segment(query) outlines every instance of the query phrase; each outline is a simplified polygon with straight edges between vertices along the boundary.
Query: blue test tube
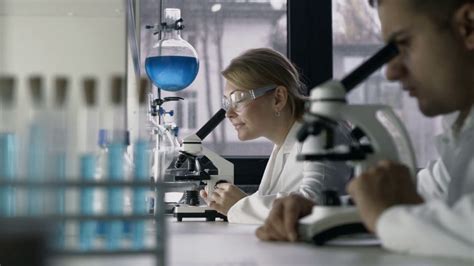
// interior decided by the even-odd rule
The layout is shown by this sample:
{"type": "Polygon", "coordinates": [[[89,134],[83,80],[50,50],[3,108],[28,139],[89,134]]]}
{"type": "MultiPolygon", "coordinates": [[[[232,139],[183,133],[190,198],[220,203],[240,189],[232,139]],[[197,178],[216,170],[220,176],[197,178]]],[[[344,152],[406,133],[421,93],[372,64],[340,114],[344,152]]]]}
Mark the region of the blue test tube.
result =
{"type": "MultiPolygon", "coordinates": [[[[65,151],[60,153],[56,155],[55,162],[55,176],[58,181],[64,181],[66,178],[66,162],[67,160],[65,151]]],[[[56,195],[56,202],[57,200],[56,211],[58,215],[64,215],[65,211],[65,188],[58,188],[56,195]]],[[[65,222],[60,222],[58,226],[58,235],[56,241],[58,242],[56,243],[59,248],[64,247],[65,241],[65,222]]]]}
{"type": "MultiPolygon", "coordinates": [[[[109,148],[108,157],[108,180],[113,181],[123,181],[124,173],[123,165],[124,161],[123,155],[124,151],[124,144],[120,142],[110,144],[109,148]]],[[[107,189],[107,207],[109,215],[123,215],[123,193],[122,188],[112,187],[107,189]]],[[[108,222],[106,230],[106,247],[110,250],[117,249],[120,245],[123,225],[121,220],[114,220],[114,221],[108,222]]]]}
{"type": "MultiPolygon", "coordinates": [[[[134,156],[135,167],[134,170],[134,179],[137,181],[145,181],[149,180],[149,160],[147,154],[147,142],[143,140],[139,140],[135,143],[134,156]]],[[[146,209],[146,193],[147,189],[141,187],[134,189],[133,195],[133,213],[137,215],[144,215],[147,213],[146,209]]],[[[141,249],[144,247],[145,221],[136,221],[133,225],[133,249],[141,249]]]]}
{"type": "MultiPolygon", "coordinates": [[[[98,132],[98,142],[97,142],[99,149],[97,156],[96,154],[97,159],[96,176],[99,180],[105,180],[107,171],[108,149],[109,133],[107,129],[100,129],[98,132]]],[[[96,233],[100,236],[104,236],[105,234],[106,223],[102,221],[97,221],[97,228],[96,233]]],[[[102,193],[102,191],[99,192],[102,193]]]]}
{"type": "MultiPolygon", "coordinates": [[[[95,222],[89,220],[80,222],[79,245],[81,250],[87,250],[91,249],[93,245],[94,235],[96,229],[95,226],[96,226],[95,222]]],[[[96,159],[94,154],[87,154],[80,157],[80,172],[82,180],[87,181],[93,181],[95,176],[96,166],[96,159]]],[[[80,210],[82,215],[91,215],[94,213],[93,206],[93,188],[82,188],[80,194],[80,210]]]]}
{"type": "MultiPolygon", "coordinates": [[[[7,181],[13,180],[16,176],[16,159],[17,145],[16,136],[12,133],[0,133],[0,179],[7,181]]],[[[0,216],[15,216],[15,192],[13,186],[5,186],[0,188],[0,216]]]]}
{"type": "MultiPolygon", "coordinates": [[[[43,180],[44,176],[45,157],[44,152],[44,139],[43,130],[39,124],[35,123],[31,125],[29,133],[29,144],[28,148],[27,169],[27,178],[31,181],[39,181],[43,180]]],[[[27,207],[27,211],[29,215],[38,215],[43,214],[44,209],[44,201],[43,192],[38,190],[34,188],[30,188],[28,191],[27,207]]]]}

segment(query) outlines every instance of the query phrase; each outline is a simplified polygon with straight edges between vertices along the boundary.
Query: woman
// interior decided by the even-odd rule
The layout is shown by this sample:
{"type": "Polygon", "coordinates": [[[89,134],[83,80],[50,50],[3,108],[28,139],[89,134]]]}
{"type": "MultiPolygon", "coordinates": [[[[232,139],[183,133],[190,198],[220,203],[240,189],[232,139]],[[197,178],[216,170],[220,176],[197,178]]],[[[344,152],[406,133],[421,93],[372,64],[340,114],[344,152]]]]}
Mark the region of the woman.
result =
{"type": "MultiPolygon", "coordinates": [[[[246,194],[233,184],[225,183],[218,184],[211,195],[207,195],[206,191],[201,191],[201,195],[211,207],[223,214],[227,215],[229,222],[262,224],[270,210],[273,200],[281,196],[294,192],[300,193],[313,200],[317,203],[322,189],[329,187],[338,189],[343,188],[349,172],[337,173],[335,164],[324,164],[317,162],[301,162],[296,160],[296,156],[304,149],[303,144],[297,142],[296,135],[300,128],[304,111],[304,97],[301,93],[304,87],[294,66],[281,54],[270,49],[261,48],[249,50],[231,61],[230,65],[222,72],[226,82],[224,93],[223,105],[227,111],[226,115],[236,130],[240,140],[244,141],[264,137],[271,141],[274,146],[259,187],[258,191],[251,195],[246,194]],[[302,183],[303,176],[312,178],[305,178],[307,184],[302,183]]],[[[311,144],[305,141],[305,145],[311,144]]],[[[343,166],[344,171],[348,168],[343,166]]]]}

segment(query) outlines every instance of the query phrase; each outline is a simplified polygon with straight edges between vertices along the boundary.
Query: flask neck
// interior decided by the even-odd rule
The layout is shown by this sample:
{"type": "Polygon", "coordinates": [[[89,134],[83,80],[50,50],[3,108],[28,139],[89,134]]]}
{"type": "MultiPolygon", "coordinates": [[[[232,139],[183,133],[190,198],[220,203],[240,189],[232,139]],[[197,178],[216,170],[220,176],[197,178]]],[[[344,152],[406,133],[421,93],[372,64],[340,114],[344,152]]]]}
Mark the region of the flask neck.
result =
{"type": "Polygon", "coordinates": [[[181,32],[180,30],[170,29],[166,29],[168,30],[164,30],[163,33],[162,40],[169,39],[182,39],[181,36],[181,32]]]}

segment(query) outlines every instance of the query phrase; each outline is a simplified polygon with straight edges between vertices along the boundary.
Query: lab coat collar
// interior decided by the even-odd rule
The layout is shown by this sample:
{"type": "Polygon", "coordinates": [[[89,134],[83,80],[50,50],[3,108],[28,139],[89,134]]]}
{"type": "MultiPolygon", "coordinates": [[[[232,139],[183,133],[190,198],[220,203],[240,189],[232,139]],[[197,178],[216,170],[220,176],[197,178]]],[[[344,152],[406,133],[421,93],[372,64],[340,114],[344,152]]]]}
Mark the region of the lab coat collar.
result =
{"type": "Polygon", "coordinates": [[[290,129],[285,138],[285,140],[281,146],[274,145],[274,147],[267,166],[264,173],[258,192],[262,195],[266,195],[271,194],[275,191],[275,188],[279,182],[277,181],[280,177],[286,165],[286,162],[292,151],[295,147],[296,141],[297,141],[296,136],[299,130],[302,126],[302,124],[298,122],[295,122],[290,129]]]}
{"type": "Polygon", "coordinates": [[[464,135],[465,132],[468,132],[473,130],[474,128],[474,106],[472,106],[470,111],[464,122],[462,127],[460,131],[460,135],[464,135]]]}
{"type": "Polygon", "coordinates": [[[441,143],[445,143],[449,142],[450,143],[455,144],[459,142],[459,138],[463,136],[471,136],[467,132],[473,131],[474,127],[474,105],[470,111],[468,115],[465,119],[463,124],[461,128],[457,134],[455,132],[454,125],[459,115],[459,111],[454,112],[443,116],[442,121],[443,133],[437,137],[437,142],[441,143]]]}
{"type": "Polygon", "coordinates": [[[467,174],[462,172],[466,170],[466,159],[472,158],[472,151],[474,147],[474,108],[471,108],[470,112],[466,118],[462,126],[457,134],[455,133],[454,124],[460,113],[458,112],[443,117],[443,127],[445,132],[436,137],[436,147],[448,176],[446,179],[451,180],[449,186],[448,186],[447,199],[448,204],[453,204],[458,199],[461,194],[459,189],[463,187],[467,174]]]}

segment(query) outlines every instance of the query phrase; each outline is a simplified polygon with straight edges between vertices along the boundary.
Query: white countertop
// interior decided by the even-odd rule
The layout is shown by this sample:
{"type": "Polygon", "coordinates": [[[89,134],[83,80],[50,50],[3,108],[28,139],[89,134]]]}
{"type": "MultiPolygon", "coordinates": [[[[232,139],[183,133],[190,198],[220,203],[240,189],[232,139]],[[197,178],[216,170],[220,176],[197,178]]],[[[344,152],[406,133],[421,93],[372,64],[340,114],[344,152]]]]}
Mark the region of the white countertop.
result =
{"type": "MultiPolygon", "coordinates": [[[[474,266],[473,262],[443,258],[433,258],[400,254],[389,252],[379,247],[340,247],[326,246],[320,247],[306,243],[296,243],[264,242],[257,239],[254,233],[257,226],[253,225],[244,225],[230,224],[223,222],[205,222],[201,220],[186,220],[180,223],[170,219],[167,224],[168,228],[167,253],[167,265],[174,266],[194,265],[199,266],[230,266],[291,265],[352,265],[411,265],[459,265],[474,266]]],[[[155,265],[153,256],[139,255],[141,256],[131,256],[72,258],[57,261],[57,265],[84,265],[93,266],[106,265],[123,266],[127,265],[140,266],[155,265]]]]}

